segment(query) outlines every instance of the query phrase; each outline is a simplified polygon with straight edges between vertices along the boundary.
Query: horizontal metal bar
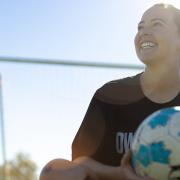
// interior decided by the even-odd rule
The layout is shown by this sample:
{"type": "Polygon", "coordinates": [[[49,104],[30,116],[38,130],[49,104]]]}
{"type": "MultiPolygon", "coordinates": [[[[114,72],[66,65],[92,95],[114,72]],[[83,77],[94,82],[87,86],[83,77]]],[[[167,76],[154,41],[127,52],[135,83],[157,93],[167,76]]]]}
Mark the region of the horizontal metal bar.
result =
{"type": "Polygon", "coordinates": [[[36,64],[53,65],[57,65],[74,66],[92,67],[101,68],[113,68],[130,69],[134,69],[138,70],[139,69],[143,69],[144,67],[139,65],[121,64],[115,63],[111,63],[93,62],[88,62],[67,60],[57,60],[41,59],[31,58],[13,57],[0,57],[0,62],[9,63],[23,63],[36,64]]]}

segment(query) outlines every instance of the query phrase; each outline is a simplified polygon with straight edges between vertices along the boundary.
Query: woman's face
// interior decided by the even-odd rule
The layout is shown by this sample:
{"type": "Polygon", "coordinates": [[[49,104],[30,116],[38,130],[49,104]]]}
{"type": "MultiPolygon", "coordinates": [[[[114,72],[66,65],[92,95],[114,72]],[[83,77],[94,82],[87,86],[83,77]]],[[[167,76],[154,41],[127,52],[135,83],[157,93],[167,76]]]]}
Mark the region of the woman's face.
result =
{"type": "Polygon", "coordinates": [[[142,18],[138,25],[138,31],[135,38],[135,46],[137,55],[142,62],[147,65],[151,65],[161,63],[167,64],[165,62],[169,60],[174,59],[176,59],[172,57],[177,57],[178,51],[180,51],[180,34],[178,31],[177,27],[173,18],[173,14],[167,10],[160,6],[156,5],[147,10],[142,17],[142,18]]]}

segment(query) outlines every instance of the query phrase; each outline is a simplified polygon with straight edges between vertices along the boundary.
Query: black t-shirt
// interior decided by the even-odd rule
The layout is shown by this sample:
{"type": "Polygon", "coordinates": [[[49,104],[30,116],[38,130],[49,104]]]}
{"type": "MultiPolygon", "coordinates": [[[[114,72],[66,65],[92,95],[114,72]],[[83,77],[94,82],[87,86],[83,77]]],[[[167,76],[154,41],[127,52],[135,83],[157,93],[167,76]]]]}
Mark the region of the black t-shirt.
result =
{"type": "Polygon", "coordinates": [[[170,102],[161,104],[153,102],[145,97],[140,86],[140,74],[135,76],[113,81],[107,83],[99,89],[96,92],[92,99],[86,114],[82,123],[76,135],[72,145],[72,159],[82,156],[88,156],[104,164],[116,166],[120,165],[120,162],[123,155],[130,147],[135,131],[141,122],[149,115],[155,111],[163,108],[168,107],[176,106],[180,105],[180,94],[170,102]]]}

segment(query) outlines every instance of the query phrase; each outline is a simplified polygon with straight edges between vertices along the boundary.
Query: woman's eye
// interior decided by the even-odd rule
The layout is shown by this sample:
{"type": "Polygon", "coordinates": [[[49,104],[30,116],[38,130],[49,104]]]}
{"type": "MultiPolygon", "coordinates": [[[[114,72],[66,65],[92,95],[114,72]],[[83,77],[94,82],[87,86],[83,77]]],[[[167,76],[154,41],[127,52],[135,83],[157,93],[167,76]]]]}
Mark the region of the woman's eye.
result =
{"type": "Polygon", "coordinates": [[[143,27],[143,26],[138,26],[138,31],[144,28],[143,27]]]}
{"type": "Polygon", "coordinates": [[[152,25],[155,26],[161,26],[163,25],[159,22],[156,22],[152,25]]]}

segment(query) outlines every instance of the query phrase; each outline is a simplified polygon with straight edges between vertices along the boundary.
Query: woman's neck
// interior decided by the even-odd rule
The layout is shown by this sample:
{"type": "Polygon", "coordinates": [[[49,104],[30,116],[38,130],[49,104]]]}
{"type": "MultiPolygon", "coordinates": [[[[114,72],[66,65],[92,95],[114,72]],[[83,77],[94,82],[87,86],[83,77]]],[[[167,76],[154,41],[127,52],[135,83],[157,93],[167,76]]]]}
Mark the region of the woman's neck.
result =
{"type": "Polygon", "coordinates": [[[159,68],[146,68],[145,70],[141,75],[140,79],[141,85],[144,95],[153,101],[156,102],[162,103],[167,102],[171,100],[175,97],[176,97],[180,90],[180,71],[178,66],[174,66],[170,67],[170,66],[166,68],[161,67],[159,68]]]}

